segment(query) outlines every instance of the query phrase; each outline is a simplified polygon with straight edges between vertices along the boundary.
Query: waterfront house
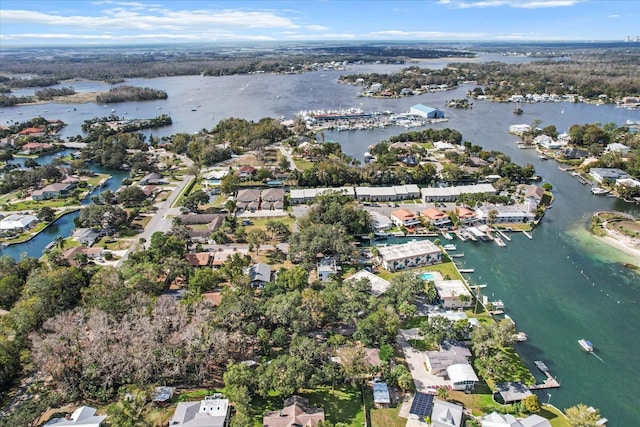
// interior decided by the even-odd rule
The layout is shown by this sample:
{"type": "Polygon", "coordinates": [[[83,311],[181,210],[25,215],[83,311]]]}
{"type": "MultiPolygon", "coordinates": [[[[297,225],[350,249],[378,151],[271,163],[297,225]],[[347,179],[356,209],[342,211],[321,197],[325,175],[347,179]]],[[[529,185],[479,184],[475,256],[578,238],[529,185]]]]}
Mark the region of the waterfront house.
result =
{"type": "Polygon", "coordinates": [[[106,415],[100,415],[102,416],[95,415],[97,410],[95,408],[87,406],[81,406],[75,410],[72,414],[68,414],[62,418],[54,418],[48,421],[44,426],[53,426],[57,427],[70,426],[95,427],[100,427],[102,423],[107,417],[106,415]]]}
{"type": "Polygon", "coordinates": [[[529,201],[533,206],[537,207],[540,203],[544,195],[544,189],[535,185],[525,184],[521,184],[517,186],[518,195],[519,194],[523,197],[525,206],[529,201]]]}
{"type": "Polygon", "coordinates": [[[45,143],[32,142],[24,144],[20,147],[20,151],[24,154],[29,155],[38,153],[49,150],[53,148],[53,144],[45,143]]]}
{"type": "Polygon", "coordinates": [[[374,402],[374,406],[377,408],[388,408],[391,402],[388,386],[386,383],[378,381],[374,381],[372,386],[373,390],[374,402]]]}
{"type": "Polygon", "coordinates": [[[0,220],[0,231],[25,231],[31,228],[37,224],[40,220],[35,216],[26,214],[22,214],[16,213],[17,214],[12,214],[0,220]]]}
{"type": "Polygon", "coordinates": [[[452,223],[448,215],[442,211],[438,209],[430,207],[420,212],[422,216],[423,216],[432,224],[437,227],[443,227],[452,223]]]}
{"type": "Polygon", "coordinates": [[[473,223],[476,219],[476,215],[475,211],[472,210],[464,207],[458,207],[457,209],[456,207],[456,212],[459,219],[463,224],[468,224],[473,223]]]}
{"type": "Polygon", "coordinates": [[[434,399],[431,417],[431,427],[458,427],[462,426],[462,423],[464,407],[460,405],[438,399],[434,399]]]}
{"type": "Polygon", "coordinates": [[[50,184],[39,190],[36,190],[31,193],[32,200],[45,200],[64,197],[68,196],[70,191],[76,187],[76,183],[73,181],[71,182],[66,182],[56,183],[50,184]]]}
{"type": "Polygon", "coordinates": [[[344,280],[347,282],[355,282],[363,279],[368,280],[371,286],[371,294],[377,297],[381,296],[390,286],[390,282],[375,274],[366,270],[361,270],[344,280]]]}
{"type": "Polygon", "coordinates": [[[267,264],[263,263],[258,263],[252,265],[245,269],[244,274],[249,276],[251,286],[256,287],[260,287],[271,281],[271,266],[267,264]]]}
{"type": "Polygon", "coordinates": [[[618,168],[590,168],[589,174],[599,183],[613,182],[619,179],[623,179],[634,178],[625,172],[625,171],[618,168]]]}
{"type": "Polygon", "coordinates": [[[284,401],[283,409],[277,411],[267,412],[263,417],[263,427],[292,427],[294,426],[315,427],[325,422],[325,416],[323,408],[310,407],[308,399],[298,396],[293,396],[284,401]]]}
{"type": "Polygon", "coordinates": [[[203,401],[179,402],[172,418],[169,424],[170,426],[191,427],[225,427],[229,418],[230,410],[229,400],[222,397],[222,395],[217,394],[205,397],[203,401]]]}
{"type": "Polygon", "coordinates": [[[550,421],[536,414],[533,414],[525,418],[518,420],[511,414],[502,414],[495,412],[482,416],[481,423],[482,427],[551,427],[550,421]]]}
{"type": "Polygon", "coordinates": [[[417,104],[410,107],[409,114],[416,115],[424,118],[431,119],[437,119],[444,118],[445,116],[444,112],[435,108],[427,106],[423,104],[417,104]]]}
{"type": "Polygon", "coordinates": [[[88,247],[93,245],[97,239],[99,239],[102,235],[102,230],[96,230],[89,228],[79,228],[74,230],[72,237],[83,245],[88,247]]]}
{"type": "Polygon", "coordinates": [[[496,384],[496,394],[499,395],[501,401],[505,404],[515,403],[519,402],[532,394],[528,387],[524,384],[520,382],[505,382],[496,384]]]}
{"type": "Polygon", "coordinates": [[[532,128],[531,125],[525,124],[517,124],[515,125],[511,125],[509,128],[509,133],[510,133],[521,136],[525,133],[530,132],[532,128]]]}
{"type": "Polygon", "coordinates": [[[633,187],[640,187],[640,181],[635,179],[629,178],[625,178],[621,179],[617,179],[615,183],[616,187],[622,186],[633,187]]]}
{"type": "Polygon", "coordinates": [[[468,364],[471,357],[471,351],[461,342],[453,340],[446,340],[441,343],[439,351],[427,351],[425,354],[425,361],[427,370],[431,375],[446,376],[446,371],[448,367],[457,364],[468,364]]]}
{"type": "Polygon", "coordinates": [[[452,365],[447,368],[447,376],[454,390],[458,390],[471,391],[479,380],[472,366],[468,363],[460,363],[452,365]]]}
{"type": "Polygon", "coordinates": [[[370,213],[372,224],[374,231],[384,231],[393,228],[393,223],[390,218],[374,210],[368,212],[370,213]]]}
{"type": "Polygon", "coordinates": [[[390,217],[393,223],[398,227],[412,227],[420,224],[420,219],[419,215],[414,212],[407,209],[398,209],[391,212],[390,217]]]}
{"type": "Polygon", "coordinates": [[[554,140],[552,137],[543,134],[536,137],[533,139],[534,144],[541,146],[547,149],[558,149],[562,147],[563,146],[562,142],[554,140]]]}
{"type": "Polygon", "coordinates": [[[404,244],[380,247],[378,249],[379,254],[378,261],[387,271],[395,271],[410,268],[440,263],[442,262],[442,252],[435,244],[428,240],[408,242],[404,244]]]}
{"type": "Polygon", "coordinates": [[[44,136],[45,132],[43,128],[35,127],[29,127],[22,130],[18,133],[21,136],[44,136]]]}
{"type": "Polygon", "coordinates": [[[485,223],[527,223],[533,221],[535,218],[534,207],[530,202],[528,205],[524,204],[506,205],[482,205],[476,209],[476,217],[478,221],[485,223]]]}
{"type": "Polygon", "coordinates": [[[461,308],[470,307],[472,304],[472,296],[469,290],[461,280],[436,280],[434,283],[441,302],[441,306],[445,308],[461,308]]]}

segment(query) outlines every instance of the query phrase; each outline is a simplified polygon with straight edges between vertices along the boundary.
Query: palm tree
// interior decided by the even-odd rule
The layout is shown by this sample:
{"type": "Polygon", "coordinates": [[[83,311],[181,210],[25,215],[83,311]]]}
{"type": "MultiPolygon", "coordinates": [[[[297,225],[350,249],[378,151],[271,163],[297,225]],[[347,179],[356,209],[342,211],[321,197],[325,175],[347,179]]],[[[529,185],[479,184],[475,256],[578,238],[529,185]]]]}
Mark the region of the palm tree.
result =
{"type": "Polygon", "coordinates": [[[449,391],[447,387],[443,386],[437,388],[436,393],[437,398],[443,400],[448,400],[449,396],[449,391]]]}
{"type": "Polygon", "coordinates": [[[58,249],[62,250],[64,249],[66,245],[66,241],[65,238],[60,235],[59,235],[54,239],[55,245],[55,247],[60,248],[58,249]]]}

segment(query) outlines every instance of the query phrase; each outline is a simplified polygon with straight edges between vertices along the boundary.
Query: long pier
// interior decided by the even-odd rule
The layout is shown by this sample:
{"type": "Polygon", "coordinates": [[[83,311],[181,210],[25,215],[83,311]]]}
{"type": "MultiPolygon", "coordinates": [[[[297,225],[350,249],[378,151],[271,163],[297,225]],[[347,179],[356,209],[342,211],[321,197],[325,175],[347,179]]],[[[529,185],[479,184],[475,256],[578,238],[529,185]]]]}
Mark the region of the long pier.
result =
{"type": "Polygon", "coordinates": [[[536,384],[529,387],[530,390],[541,390],[546,389],[559,388],[560,384],[551,374],[548,368],[544,362],[540,361],[534,361],[535,366],[547,377],[541,384],[536,384]]]}

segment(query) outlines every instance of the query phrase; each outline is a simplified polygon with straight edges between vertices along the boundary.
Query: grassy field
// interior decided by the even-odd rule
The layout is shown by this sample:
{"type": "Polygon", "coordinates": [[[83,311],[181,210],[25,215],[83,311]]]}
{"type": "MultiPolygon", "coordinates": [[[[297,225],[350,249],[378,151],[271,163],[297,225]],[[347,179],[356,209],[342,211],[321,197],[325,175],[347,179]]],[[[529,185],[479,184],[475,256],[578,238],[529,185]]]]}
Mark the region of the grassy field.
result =
{"type": "Polygon", "coordinates": [[[395,408],[374,409],[370,410],[371,424],[372,427],[405,427],[407,420],[399,417],[398,415],[400,407],[395,408]]]}

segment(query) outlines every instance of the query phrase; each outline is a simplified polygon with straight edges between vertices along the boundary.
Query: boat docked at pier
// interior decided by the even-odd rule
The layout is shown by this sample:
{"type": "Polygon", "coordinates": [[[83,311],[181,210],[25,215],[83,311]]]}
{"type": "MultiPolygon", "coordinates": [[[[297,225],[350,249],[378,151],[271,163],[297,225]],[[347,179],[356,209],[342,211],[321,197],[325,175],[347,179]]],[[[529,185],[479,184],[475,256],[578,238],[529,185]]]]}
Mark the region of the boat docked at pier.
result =
{"type": "Polygon", "coordinates": [[[447,244],[443,246],[444,249],[448,251],[454,251],[456,250],[456,246],[453,244],[447,244]]]}
{"type": "Polygon", "coordinates": [[[594,348],[592,343],[588,340],[584,339],[579,339],[581,340],[578,340],[579,345],[587,352],[593,352],[594,348]]]}

